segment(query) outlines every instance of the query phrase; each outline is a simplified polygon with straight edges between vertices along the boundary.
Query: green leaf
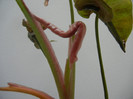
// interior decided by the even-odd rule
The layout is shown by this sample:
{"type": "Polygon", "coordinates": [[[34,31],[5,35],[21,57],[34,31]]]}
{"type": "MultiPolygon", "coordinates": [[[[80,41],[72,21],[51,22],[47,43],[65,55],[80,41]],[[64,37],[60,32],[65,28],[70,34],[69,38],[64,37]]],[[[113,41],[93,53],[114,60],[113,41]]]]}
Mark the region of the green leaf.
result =
{"type": "Polygon", "coordinates": [[[75,6],[78,12],[81,16],[85,18],[89,18],[90,14],[93,12],[98,14],[100,19],[105,22],[107,22],[111,21],[112,17],[112,11],[110,7],[102,0],[74,0],[75,4],[75,6]]]}
{"type": "Polygon", "coordinates": [[[106,24],[109,29],[110,30],[112,34],[120,45],[123,50],[125,51],[125,44],[130,34],[131,33],[133,20],[132,19],[132,4],[131,0],[103,0],[112,8],[113,16],[112,22],[107,22],[106,24]],[[123,42],[123,46],[122,44],[123,42]]]}
{"type": "Polygon", "coordinates": [[[116,40],[124,52],[125,52],[125,44],[130,34],[131,33],[133,20],[132,19],[132,4],[131,0],[74,0],[75,4],[75,6],[77,10],[80,15],[81,16],[85,18],[89,18],[90,14],[94,12],[95,13],[99,16],[99,17],[107,26],[109,30],[116,40]]]}
{"type": "Polygon", "coordinates": [[[112,22],[109,22],[105,23],[107,26],[109,30],[113,36],[120,46],[123,51],[125,52],[125,42],[123,41],[122,40],[118,34],[118,33],[112,22]]]}

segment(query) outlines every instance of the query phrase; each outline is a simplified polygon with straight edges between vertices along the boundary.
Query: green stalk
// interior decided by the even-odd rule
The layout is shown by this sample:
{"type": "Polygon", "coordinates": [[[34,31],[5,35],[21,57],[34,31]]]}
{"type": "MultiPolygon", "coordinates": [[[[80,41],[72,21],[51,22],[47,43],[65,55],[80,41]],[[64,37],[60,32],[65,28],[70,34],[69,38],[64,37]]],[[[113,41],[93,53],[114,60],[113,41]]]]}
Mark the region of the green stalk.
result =
{"type": "Polygon", "coordinates": [[[35,19],[29,10],[24,3],[23,0],[16,0],[16,1],[24,14],[28,21],[35,34],[40,45],[43,53],[47,59],[47,60],[49,64],[55,80],[59,95],[60,99],[66,99],[66,96],[65,87],[63,74],[57,59],[54,52],[52,47],[48,39],[43,31],[43,28],[42,30],[41,26],[35,19]]]}
{"type": "Polygon", "coordinates": [[[74,64],[70,72],[70,87],[69,85],[70,91],[70,99],[74,99],[75,91],[75,73],[76,67],[75,69],[76,65],[74,64]]]}
{"type": "MultiPolygon", "coordinates": [[[[75,63],[72,67],[72,69],[70,71],[70,79],[69,88],[70,90],[69,89],[70,93],[70,99],[74,99],[75,91],[75,73],[76,65],[75,63]]],[[[70,9],[71,17],[71,24],[75,23],[74,22],[74,13],[72,0],[69,0],[70,9]]],[[[72,41],[74,40],[74,36],[70,38],[71,40],[69,41],[73,40],[72,41]]],[[[71,48],[71,45],[68,46],[71,48]]],[[[69,44],[70,44],[70,43],[69,42],[69,44]]]]}
{"type": "Polygon", "coordinates": [[[102,58],[100,44],[99,37],[98,24],[98,15],[96,15],[95,24],[95,30],[96,38],[97,48],[99,60],[101,72],[101,74],[103,85],[104,93],[105,99],[108,99],[108,91],[106,81],[104,70],[102,58]]]}
{"type": "Polygon", "coordinates": [[[72,0],[69,0],[70,9],[71,19],[71,24],[75,23],[74,22],[74,13],[72,0]]]}
{"type": "MultiPolygon", "coordinates": [[[[72,67],[72,69],[70,69],[69,64],[69,57],[66,62],[65,75],[64,74],[65,78],[65,84],[68,96],[68,99],[74,99],[75,87],[75,63],[72,67]]],[[[75,23],[74,22],[74,13],[72,0],[69,0],[70,10],[71,20],[71,24],[75,23]]],[[[72,44],[71,46],[71,41],[75,40],[74,39],[74,36],[70,38],[69,41],[69,49],[72,49],[71,48],[72,44]]],[[[68,53],[70,53],[70,50],[69,51],[68,53]]]]}

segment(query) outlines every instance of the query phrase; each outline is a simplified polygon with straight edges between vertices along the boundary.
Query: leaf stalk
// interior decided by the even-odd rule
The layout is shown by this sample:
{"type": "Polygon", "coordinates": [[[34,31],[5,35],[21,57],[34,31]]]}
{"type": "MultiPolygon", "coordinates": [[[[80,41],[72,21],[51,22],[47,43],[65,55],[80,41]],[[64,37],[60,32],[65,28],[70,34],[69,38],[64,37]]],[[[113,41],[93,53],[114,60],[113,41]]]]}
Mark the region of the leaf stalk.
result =
{"type": "Polygon", "coordinates": [[[95,22],[95,32],[96,38],[97,48],[99,61],[100,65],[101,75],[103,84],[104,94],[105,99],[109,99],[108,96],[108,91],[106,81],[104,69],[103,64],[101,50],[99,37],[98,24],[98,15],[96,15],[95,22]]]}

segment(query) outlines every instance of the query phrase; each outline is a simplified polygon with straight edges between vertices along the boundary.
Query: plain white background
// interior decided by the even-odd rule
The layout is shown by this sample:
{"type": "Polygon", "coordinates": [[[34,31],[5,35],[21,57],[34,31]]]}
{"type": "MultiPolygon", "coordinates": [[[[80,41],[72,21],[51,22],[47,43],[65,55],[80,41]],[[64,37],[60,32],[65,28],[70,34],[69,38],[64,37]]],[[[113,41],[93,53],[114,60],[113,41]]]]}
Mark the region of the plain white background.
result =
{"type": "MultiPolygon", "coordinates": [[[[0,87],[3,87],[7,86],[7,82],[13,82],[44,91],[57,99],[58,99],[58,95],[52,74],[46,59],[43,55],[41,51],[36,49],[33,44],[28,38],[26,29],[21,25],[22,20],[24,17],[15,0],[0,0],[0,87]]],[[[100,20],[99,22],[100,36],[101,46],[106,76],[109,94],[110,99],[133,99],[133,76],[132,78],[133,72],[133,44],[132,46],[133,38],[132,32],[127,42],[126,53],[123,53],[119,46],[110,33],[104,24],[100,20]]],[[[103,89],[102,84],[98,59],[95,38],[95,33],[94,28],[95,14],[92,14],[89,19],[84,19],[80,17],[77,13],[75,8],[75,20],[77,21],[79,20],[85,23],[87,28],[87,32],[81,49],[78,55],[78,60],[76,68],[76,80],[75,99],[104,99],[103,89]]],[[[44,0],[25,0],[26,3],[31,11],[35,14],[56,25],[61,29],[66,31],[69,27],[70,23],[70,19],[69,4],[68,0],[50,0],[48,8],[43,6],[44,0]]],[[[50,40],[55,40],[57,41],[52,43],[54,49],[62,69],[64,70],[65,66],[65,62],[67,57],[68,39],[64,39],[54,35],[51,31],[47,30],[45,32],[50,40]]],[[[0,99],[36,99],[36,97],[24,94],[11,92],[0,92],[0,99]]]]}

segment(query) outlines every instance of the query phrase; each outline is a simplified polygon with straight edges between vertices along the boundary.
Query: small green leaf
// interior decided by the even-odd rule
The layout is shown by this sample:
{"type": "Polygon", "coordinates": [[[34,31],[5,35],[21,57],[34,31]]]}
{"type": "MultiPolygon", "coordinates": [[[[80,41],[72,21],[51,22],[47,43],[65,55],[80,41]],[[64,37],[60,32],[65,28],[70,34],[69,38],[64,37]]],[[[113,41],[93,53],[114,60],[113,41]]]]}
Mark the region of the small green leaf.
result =
{"type": "Polygon", "coordinates": [[[123,50],[125,51],[125,44],[130,34],[131,33],[133,20],[132,19],[132,4],[131,0],[104,0],[112,9],[113,13],[113,17],[112,22],[110,22],[106,23],[106,24],[111,32],[112,34],[120,45],[123,50]],[[120,44],[124,43],[123,44],[123,45],[120,44]],[[113,35],[118,35],[116,36],[113,35]],[[121,40],[122,42],[119,41],[121,40]]]}

